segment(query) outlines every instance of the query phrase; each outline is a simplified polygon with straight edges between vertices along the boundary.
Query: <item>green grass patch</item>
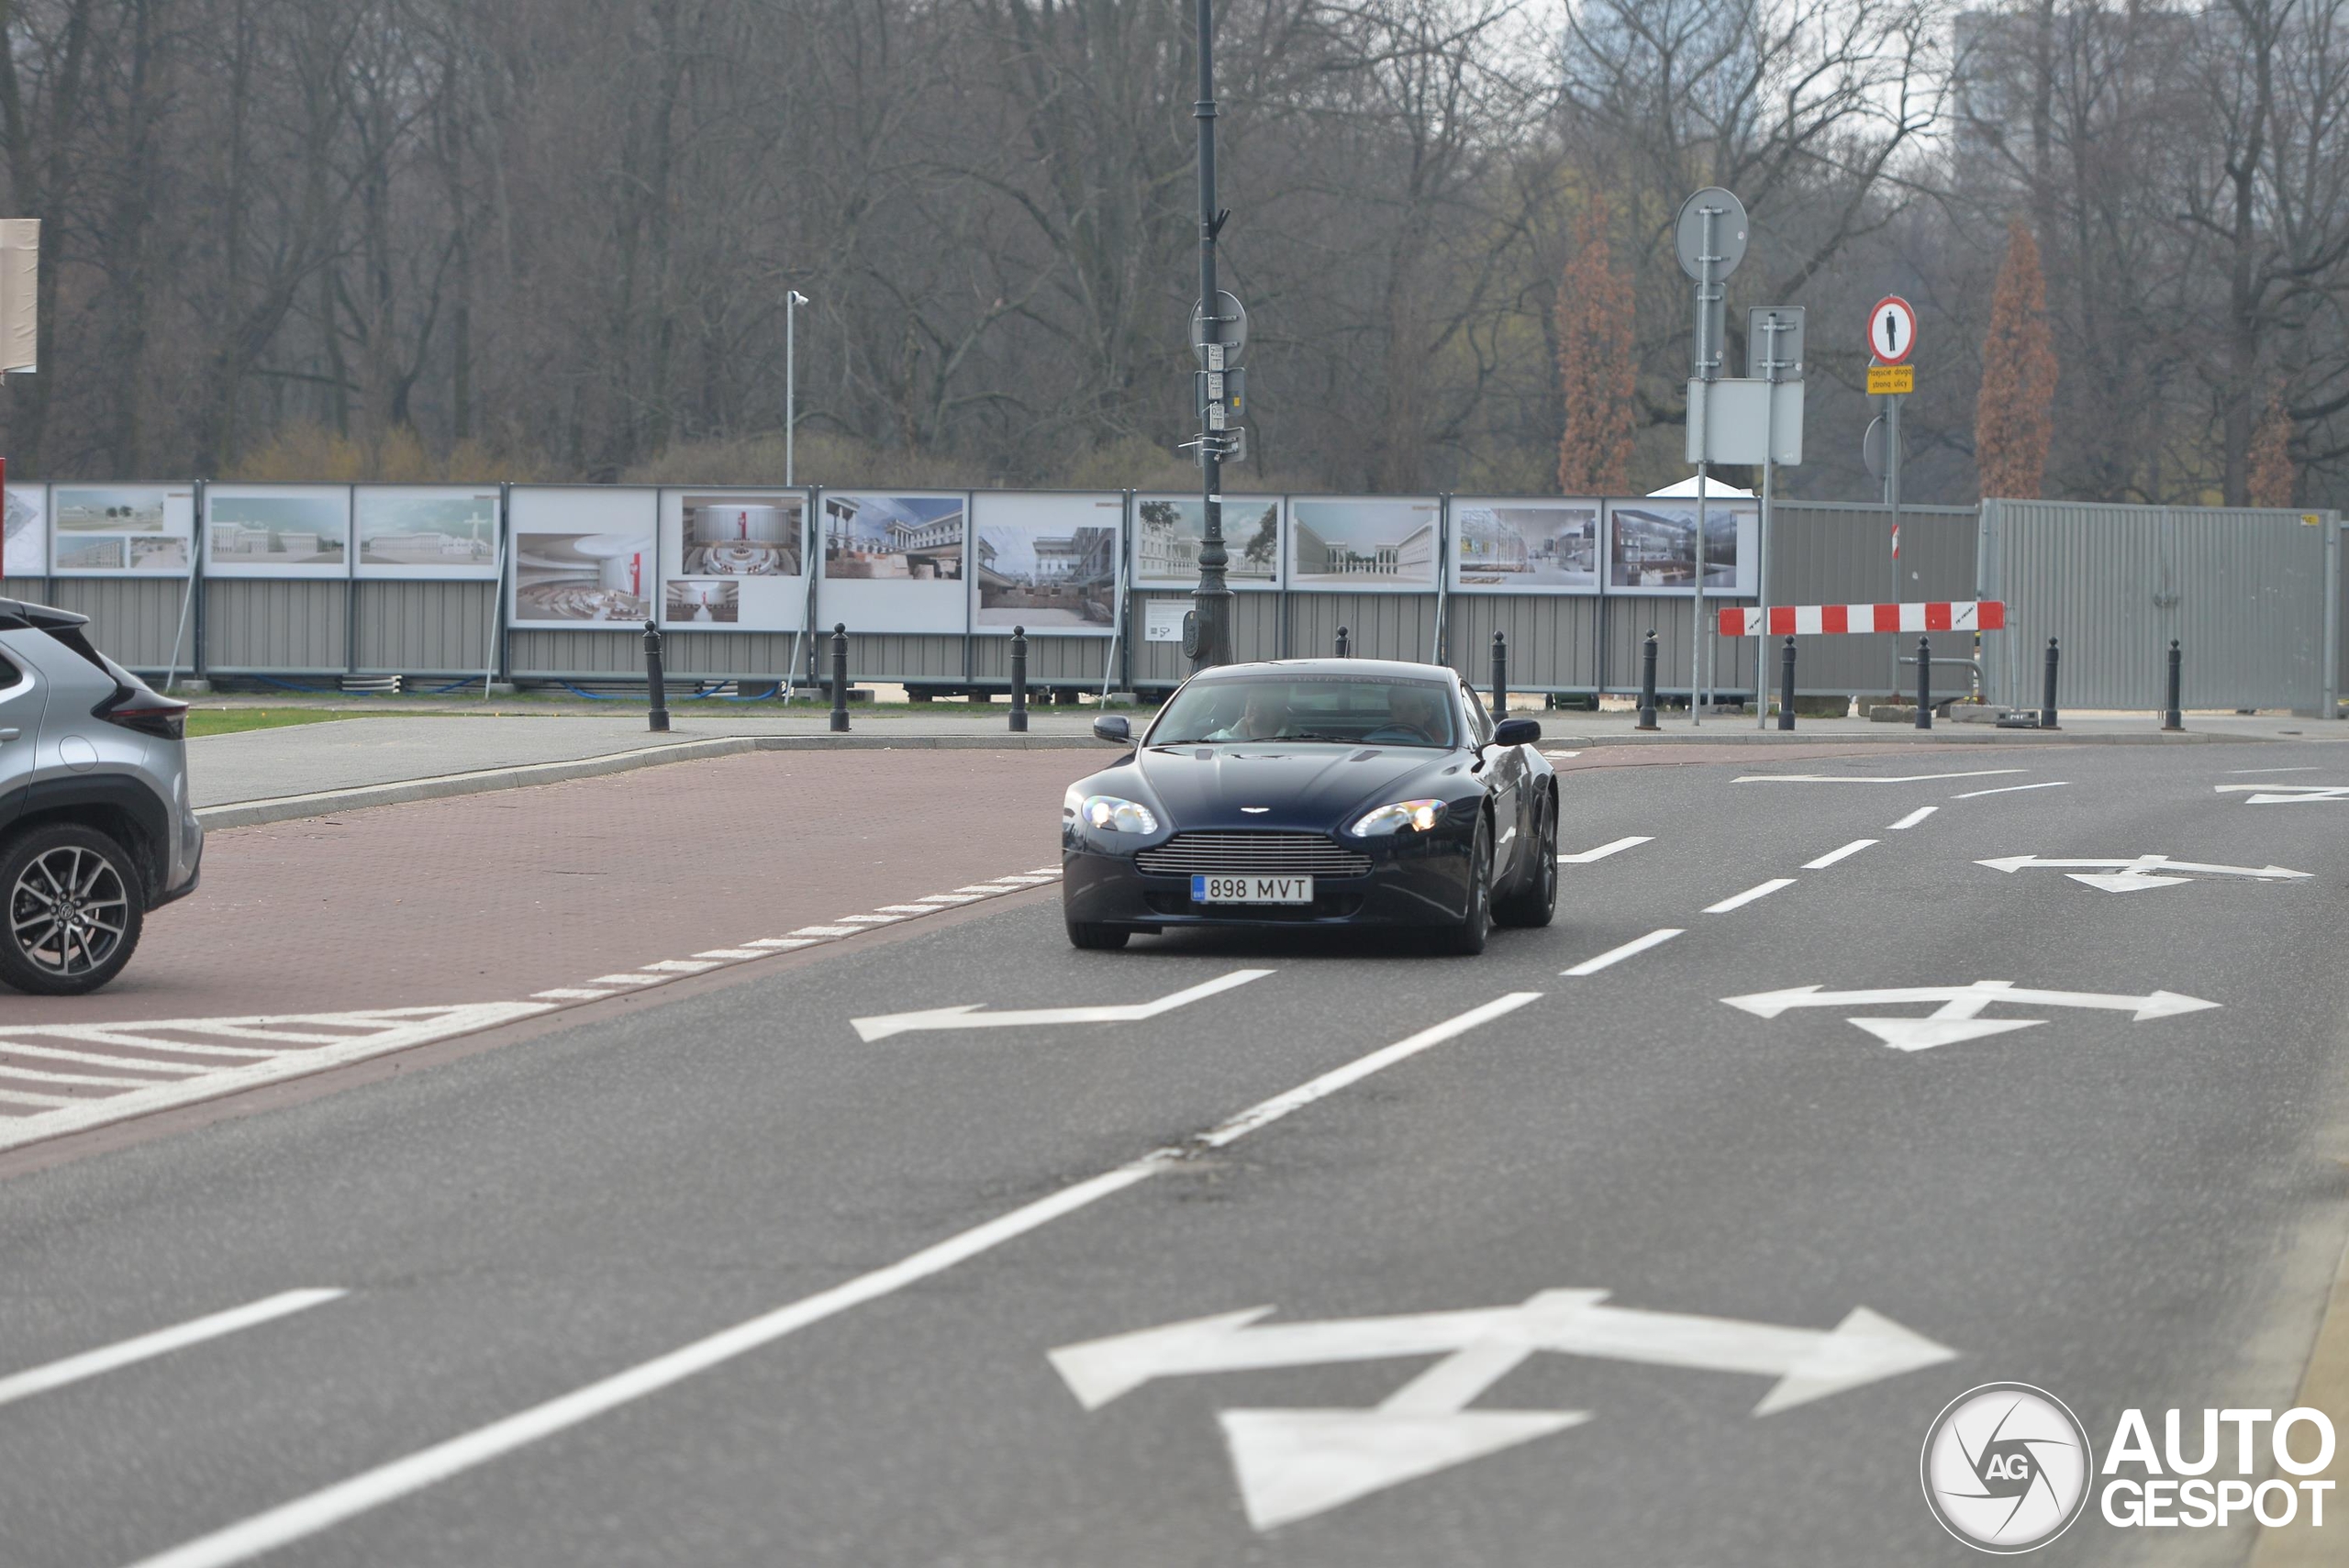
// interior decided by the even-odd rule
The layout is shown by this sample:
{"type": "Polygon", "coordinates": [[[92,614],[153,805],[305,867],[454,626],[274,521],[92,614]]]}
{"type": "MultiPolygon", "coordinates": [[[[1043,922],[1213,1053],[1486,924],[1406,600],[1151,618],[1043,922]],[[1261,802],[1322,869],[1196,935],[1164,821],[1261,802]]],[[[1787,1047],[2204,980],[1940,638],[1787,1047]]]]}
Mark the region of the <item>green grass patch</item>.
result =
{"type": "Polygon", "coordinates": [[[214,708],[194,707],[187,713],[185,732],[189,739],[245,731],[360,717],[373,717],[368,715],[300,708],[214,708]]]}

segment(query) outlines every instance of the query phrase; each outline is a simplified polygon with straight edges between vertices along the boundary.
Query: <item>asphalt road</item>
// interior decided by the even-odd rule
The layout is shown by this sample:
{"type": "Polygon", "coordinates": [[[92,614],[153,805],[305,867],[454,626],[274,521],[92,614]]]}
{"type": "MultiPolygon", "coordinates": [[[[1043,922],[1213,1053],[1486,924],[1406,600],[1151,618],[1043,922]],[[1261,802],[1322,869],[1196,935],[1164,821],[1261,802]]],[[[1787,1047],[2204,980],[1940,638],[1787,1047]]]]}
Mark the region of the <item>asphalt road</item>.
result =
{"type": "MultiPolygon", "coordinates": [[[[1974,1562],[1921,1503],[1918,1448],[1935,1412],[1974,1385],[2016,1379],[2058,1394],[2102,1445],[2122,1408],[2291,1406],[2349,1226],[2348,800],[2255,804],[2242,785],[2349,784],[2349,750],[2309,745],[2048,749],[1608,768],[1567,774],[1563,848],[1649,840],[1564,872],[1559,919],[1459,961],[1348,939],[1167,937],[1107,955],[1066,947],[1052,889],[519,1025],[513,1044],[0,1181],[0,1561],[14,1568],[130,1563],[478,1564],[1853,1564],[1974,1562]],[[1644,1316],[1573,1351],[1315,1361],[1342,1330],[1303,1332],[1294,1363],[1213,1370],[1252,1330],[1514,1306],[1562,1290],[1607,1291],[1606,1307],[1826,1332],[1863,1307],[1929,1342],[1922,1362],[1758,1417],[1776,1380],[1759,1329],[1674,1334],[1644,1316]],[[1945,1020],[2042,1022],[1902,1051],[1849,1020],[1925,1018],[1941,998],[1741,1010],[1723,1000],[1788,989],[1966,986],[1980,981],[2088,995],[2173,994],[2219,1005],[2155,1017],[2058,1002],[1953,1001],[1945,1020]],[[1179,1321],[1270,1307],[1269,1317],[1159,1346],[1163,1374],[1086,1407],[1049,1352],[1179,1321]],[[27,1392],[10,1375],[302,1287],[349,1293],[165,1353],[27,1392]],[[991,1010],[1144,1002],[1246,970],[1269,972],[1148,1018],[861,1035],[852,1019],[968,1004],[991,1010]],[[1580,1418],[1334,1503],[1331,1481],[1511,1410],[1580,1418]],[[2114,894],[2040,865],[2001,873],[1983,858],[2145,856],[2311,876],[2210,874],[2114,894]],[[1560,973],[1663,929],[1683,933],[1588,974],[1560,973]],[[1245,1497],[1226,1429],[1252,1448],[1245,1497]]],[[[2091,1513],[2039,1562],[2247,1562],[2254,1530],[2119,1531],[2091,1513]]]]}

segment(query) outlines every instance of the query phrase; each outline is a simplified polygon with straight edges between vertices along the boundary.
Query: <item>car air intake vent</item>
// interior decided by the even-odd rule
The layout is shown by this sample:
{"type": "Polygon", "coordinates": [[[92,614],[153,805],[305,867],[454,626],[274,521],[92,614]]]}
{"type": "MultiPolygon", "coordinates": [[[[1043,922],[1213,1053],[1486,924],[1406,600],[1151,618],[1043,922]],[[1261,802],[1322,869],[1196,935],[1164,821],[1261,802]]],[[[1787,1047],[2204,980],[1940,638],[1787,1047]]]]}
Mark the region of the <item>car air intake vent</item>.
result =
{"type": "Polygon", "coordinates": [[[1137,851],[1136,863],[1143,873],[1158,875],[1225,874],[1309,874],[1331,877],[1356,877],[1368,874],[1371,862],[1367,854],[1346,849],[1325,834],[1268,831],[1197,831],[1177,834],[1163,844],[1137,851]]]}

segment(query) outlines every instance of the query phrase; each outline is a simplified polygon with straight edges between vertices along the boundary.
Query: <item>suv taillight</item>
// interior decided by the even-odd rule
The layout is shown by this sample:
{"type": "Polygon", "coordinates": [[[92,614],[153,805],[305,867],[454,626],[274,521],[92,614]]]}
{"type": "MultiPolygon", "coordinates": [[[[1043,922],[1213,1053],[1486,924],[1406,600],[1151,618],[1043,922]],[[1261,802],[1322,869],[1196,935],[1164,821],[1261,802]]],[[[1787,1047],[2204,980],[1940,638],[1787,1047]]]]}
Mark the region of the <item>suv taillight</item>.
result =
{"type": "Polygon", "coordinates": [[[113,695],[92,709],[93,717],[144,734],[175,741],[184,739],[185,716],[189,704],[128,686],[118,686],[113,695]]]}

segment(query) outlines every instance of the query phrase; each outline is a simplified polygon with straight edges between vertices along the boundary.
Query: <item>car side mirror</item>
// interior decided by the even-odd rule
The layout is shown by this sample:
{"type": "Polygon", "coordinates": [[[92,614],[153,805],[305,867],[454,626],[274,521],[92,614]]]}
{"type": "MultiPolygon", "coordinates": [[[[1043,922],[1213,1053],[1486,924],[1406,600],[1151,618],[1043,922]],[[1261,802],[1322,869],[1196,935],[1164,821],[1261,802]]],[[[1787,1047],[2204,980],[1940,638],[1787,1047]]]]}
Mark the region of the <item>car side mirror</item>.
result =
{"type": "Polygon", "coordinates": [[[1494,745],[1511,746],[1535,743],[1541,739],[1542,731],[1539,722],[1530,718],[1512,717],[1500,720],[1494,732],[1494,745]]]}
{"type": "Polygon", "coordinates": [[[1128,718],[1119,715],[1105,715],[1096,718],[1092,725],[1092,732],[1098,739],[1119,744],[1130,744],[1132,738],[1128,718]]]}

